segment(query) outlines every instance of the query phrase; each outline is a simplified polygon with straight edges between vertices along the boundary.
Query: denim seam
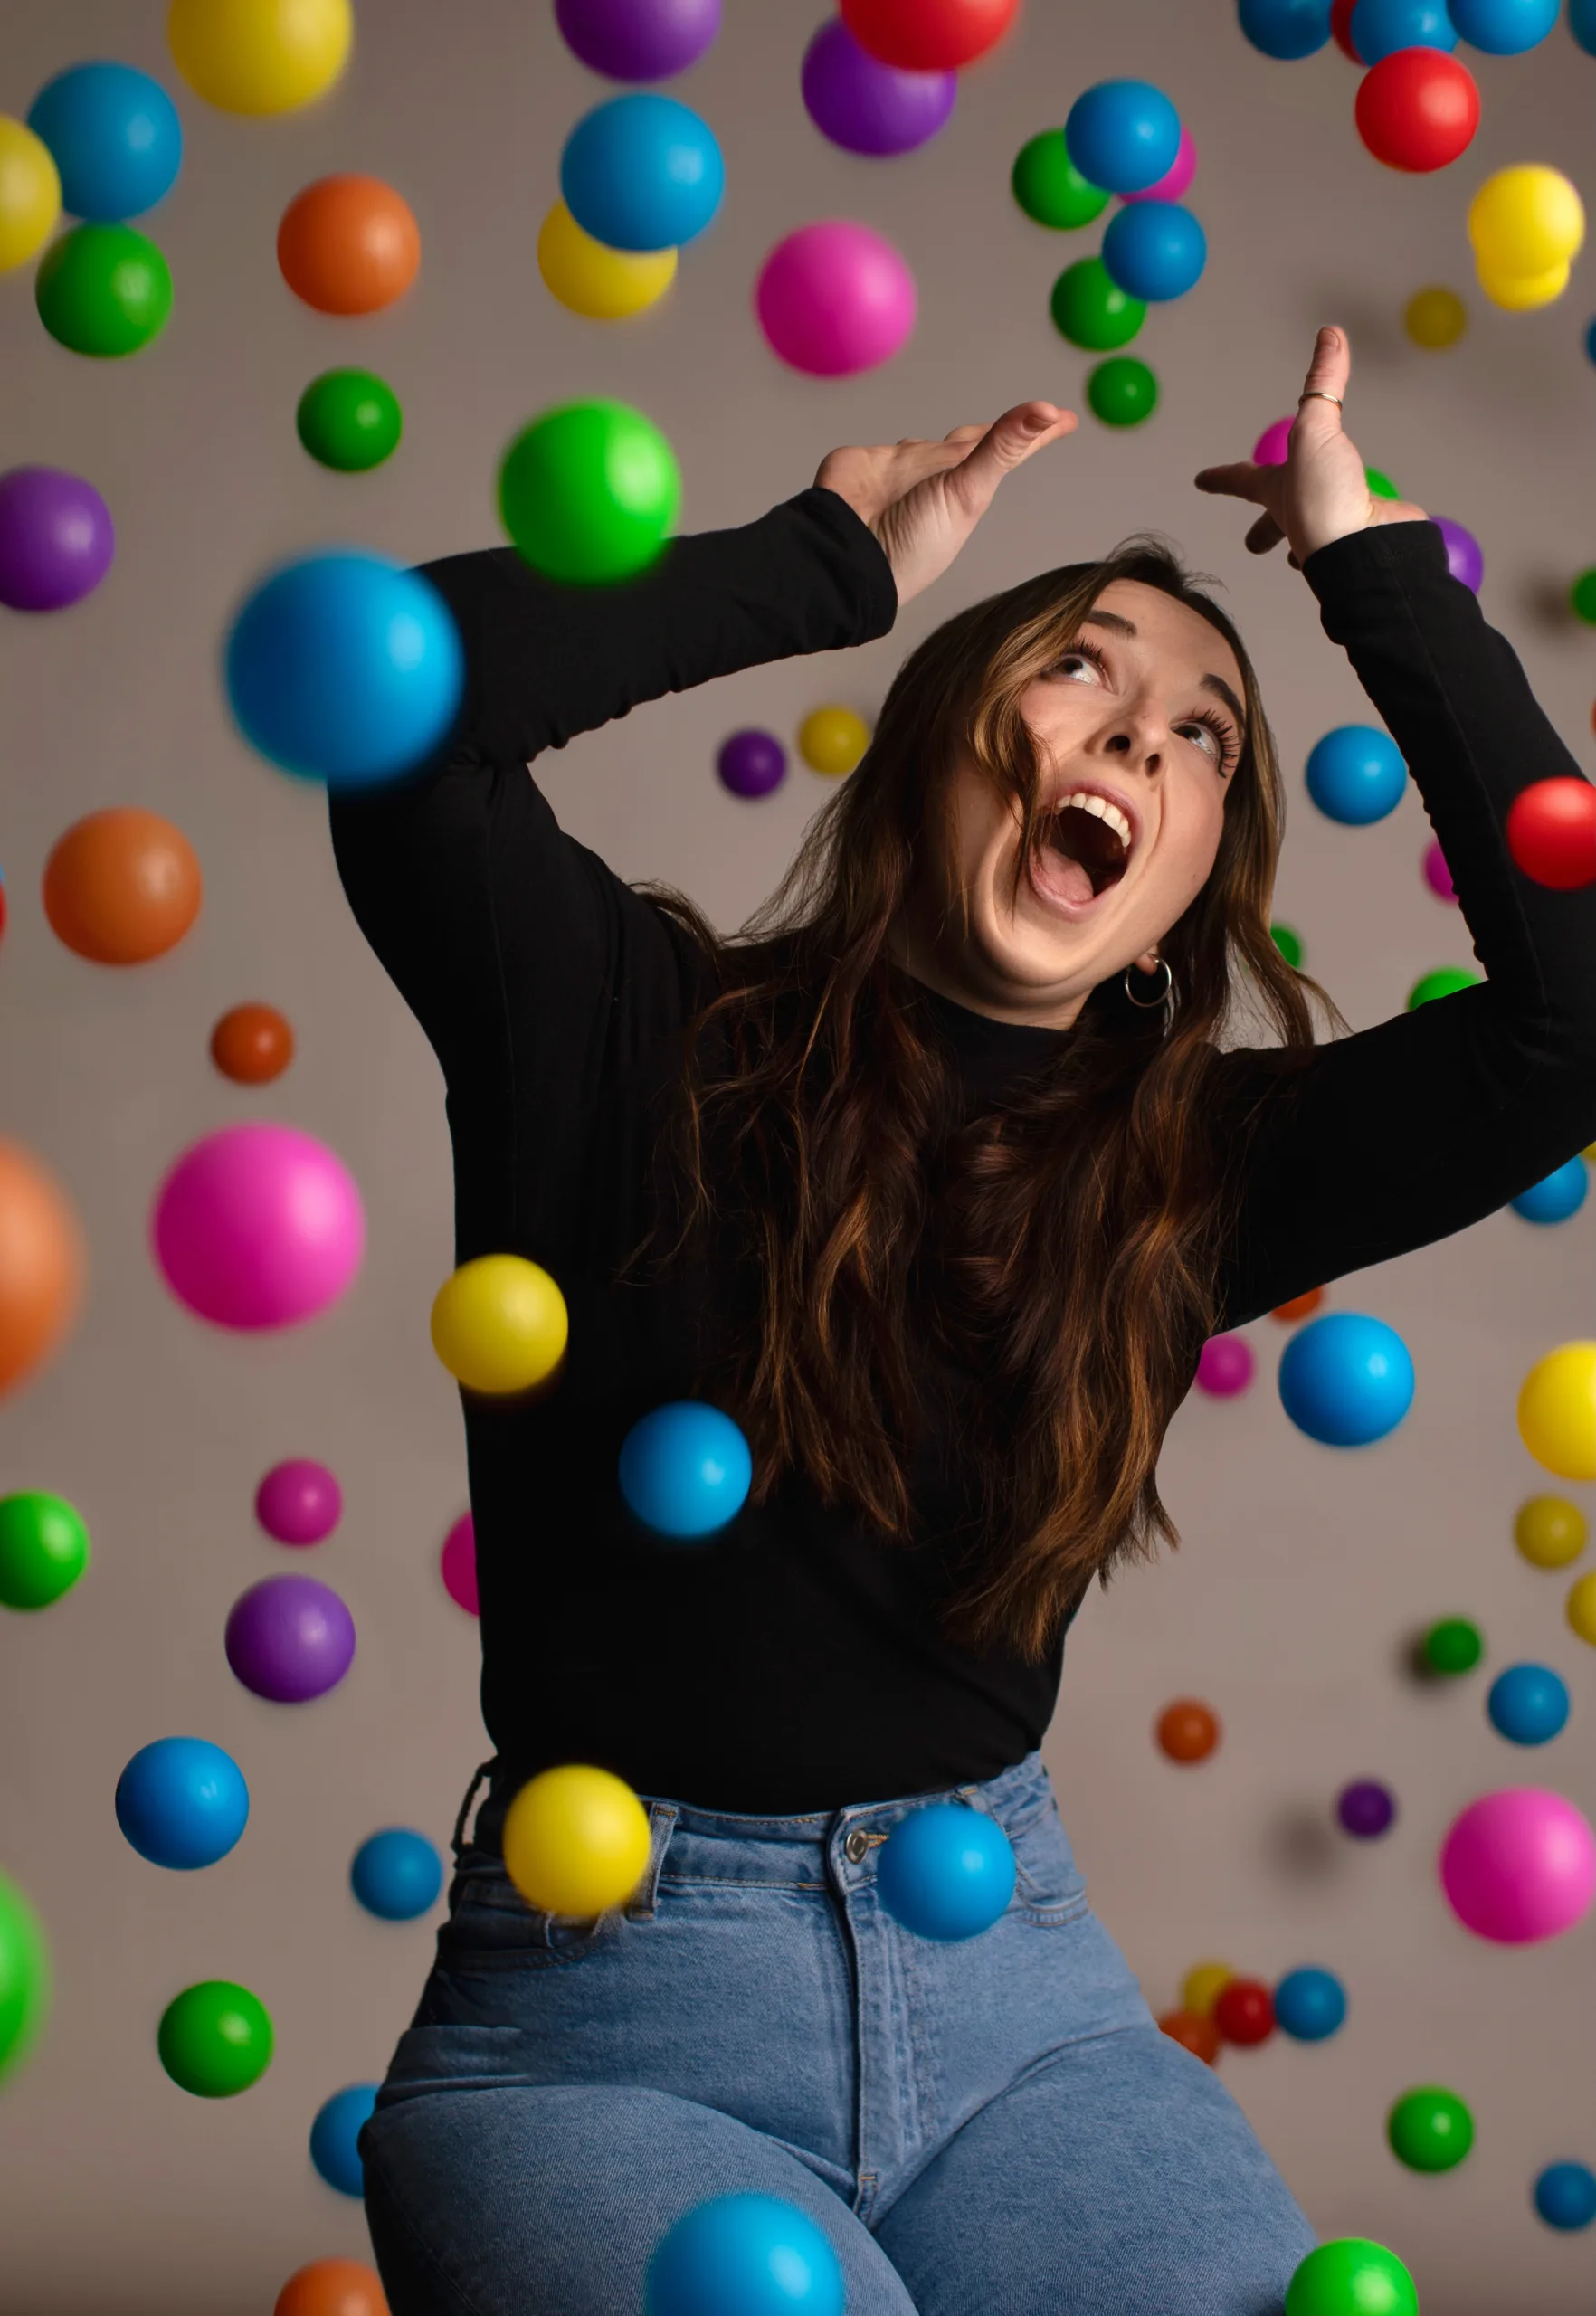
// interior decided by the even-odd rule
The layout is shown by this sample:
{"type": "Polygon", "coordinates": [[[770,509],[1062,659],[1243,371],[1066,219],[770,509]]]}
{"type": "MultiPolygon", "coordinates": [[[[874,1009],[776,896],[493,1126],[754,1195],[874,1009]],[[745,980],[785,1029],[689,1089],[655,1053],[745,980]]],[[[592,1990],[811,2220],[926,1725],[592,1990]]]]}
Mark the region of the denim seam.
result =
{"type": "Polygon", "coordinates": [[[659,1877],[660,1887],[668,1886],[679,1889],[703,1888],[731,1888],[753,1891],[766,1890],[797,1890],[826,1894],[829,1885],[822,1882],[774,1880],[759,1877],[662,1875],[659,1877]]]}

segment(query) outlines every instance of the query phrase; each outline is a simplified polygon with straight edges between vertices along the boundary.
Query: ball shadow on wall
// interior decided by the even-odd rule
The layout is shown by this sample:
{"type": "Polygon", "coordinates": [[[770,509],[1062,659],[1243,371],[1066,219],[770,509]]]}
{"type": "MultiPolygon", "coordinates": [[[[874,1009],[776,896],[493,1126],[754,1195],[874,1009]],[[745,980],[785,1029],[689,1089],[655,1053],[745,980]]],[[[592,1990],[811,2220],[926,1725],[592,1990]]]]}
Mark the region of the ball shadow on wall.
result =
{"type": "Polygon", "coordinates": [[[1325,1883],[1343,1867],[1344,1845],[1338,1840],[1322,1799],[1285,1802],[1265,1818],[1261,1831],[1261,1848],[1264,1865],[1280,1880],[1299,1884],[1325,1883]]]}

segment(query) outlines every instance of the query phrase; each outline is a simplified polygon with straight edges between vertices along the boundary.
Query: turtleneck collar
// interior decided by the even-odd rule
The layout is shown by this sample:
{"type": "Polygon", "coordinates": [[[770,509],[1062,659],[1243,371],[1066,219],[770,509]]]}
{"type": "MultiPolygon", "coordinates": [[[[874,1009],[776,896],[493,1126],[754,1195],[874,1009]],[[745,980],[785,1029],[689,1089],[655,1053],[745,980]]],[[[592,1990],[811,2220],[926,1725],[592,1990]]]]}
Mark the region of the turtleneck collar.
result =
{"type": "Polygon", "coordinates": [[[960,1080],[971,1095],[983,1101],[998,1101],[1025,1077],[1040,1069],[1060,1051],[1072,1034],[1069,1029],[1006,1022],[965,1006],[921,983],[917,984],[918,997],[951,1047],[960,1080]]]}

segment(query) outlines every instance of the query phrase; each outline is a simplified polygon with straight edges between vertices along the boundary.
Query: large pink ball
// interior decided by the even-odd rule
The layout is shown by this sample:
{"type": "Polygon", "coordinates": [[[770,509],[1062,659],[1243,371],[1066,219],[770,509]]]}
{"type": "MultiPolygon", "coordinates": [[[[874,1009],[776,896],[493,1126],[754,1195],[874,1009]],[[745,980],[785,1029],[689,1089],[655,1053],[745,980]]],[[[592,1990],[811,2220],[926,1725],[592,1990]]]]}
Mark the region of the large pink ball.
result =
{"type": "Polygon", "coordinates": [[[1223,1334],[1209,1338],[1202,1349],[1195,1379],[1197,1388],[1209,1396],[1222,1398],[1235,1396],[1247,1390],[1254,1378],[1256,1361],[1250,1346],[1243,1337],[1235,1334],[1223,1334]]]}
{"type": "Polygon", "coordinates": [[[1176,158],[1163,178],[1145,190],[1125,194],[1119,197],[1126,203],[1150,201],[1178,202],[1189,188],[1194,175],[1197,158],[1196,147],[1189,128],[1183,125],[1176,158]]]}
{"type": "Polygon", "coordinates": [[[813,375],[838,376],[864,372],[897,354],[913,330],[917,309],[916,284],[907,263],[892,245],[863,225],[843,221],[824,221],[802,227],[779,242],[766,259],[755,287],[755,308],[760,326],[774,351],[791,366],[813,375]]]}
{"type": "Polygon", "coordinates": [[[1544,1789],[1514,1789],[1488,1794],[1470,1804],[1455,1821],[1443,1842],[1439,1863],[1443,1889],[1459,1921],[1477,1936],[1502,1943],[1529,1943],[1562,1933],[1582,1920],[1596,1894],[1596,1836],[1580,1810],[1560,1795],[1544,1789]]]}
{"type": "Polygon", "coordinates": [[[1287,462],[1290,432],[1294,421],[1294,414],[1278,420],[1266,428],[1257,440],[1252,451],[1252,461],[1258,464],[1282,465],[1287,462]]]}
{"type": "Polygon", "coordinates": [[[357,1187],[343,1164],[327,1146],[291,1127],[248,1122],[223,1129],[199,1141],[175,1163],[157,1193],[151,1224],[155,1256],[171,1290],[194,1313],[219,1325],[252,1332],[295,1324],[323,1310],[341,1295],[356,1274],[364,1251],[365,1220],[357,1187]]]}

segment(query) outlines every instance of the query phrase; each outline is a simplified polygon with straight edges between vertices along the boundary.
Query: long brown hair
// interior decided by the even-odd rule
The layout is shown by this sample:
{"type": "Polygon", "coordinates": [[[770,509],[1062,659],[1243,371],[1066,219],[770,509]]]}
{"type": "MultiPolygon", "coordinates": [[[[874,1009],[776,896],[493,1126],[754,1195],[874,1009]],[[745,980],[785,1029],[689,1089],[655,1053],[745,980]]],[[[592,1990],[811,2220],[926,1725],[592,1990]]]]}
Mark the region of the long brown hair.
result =
{"type": "Polygon", "coordinates": [[[1160,1444],[1215,1322],[1218,1258],[1236,1197],[1247,1121],[1220,1116],[1213,1100],[1221,1037],[1243,982],[1290,1063],[1314,1042],[1306,989],[1270,938],[1269,905],[1285,813],[1278,765],[1253,671],[1233,626],[1160,541],[1141,537],[1099,562],[1062,567],[959,612],[914,650],[891,685],[865,759],[816,817],[778,890],[733,940],[721,939],[681,895],[650,891],[710,953],[717,990],[689,1030],[675,1154],[689,1195],[678,1254],[697,1225],[736,1223],[759,1307],[712,1390],[750,1438],[757,1504],[795,1469],[829,1505],[850,1505],[884,1543],[914,1534],[909,1467],[926,1423],[922,1353],[928,1347],[962,1372],[960,1456],[974,1478],[982,1545],[948,1613],[948,1628],[973,1647],[998,1642],[1040,1658],[1090,1581],[1120,1557],[1180,1541],[1154,1485],[1160,1444]],[[1116,579],[1145,583],[1195,610],[1230,642],[1245,680],[1247,742],[1228,788],[1219,856],[1203,888],[1161,943],[1173,977],[1174,1015],[1132,1008],[1116,982],[1095,990],[1059,1049],[1001,1107],[969,1115],[945,1041],[917,982],[893,961],[893,936],[928,873],[947,887],[954,766],[964,757],[1019,807],[1020,869],[1043,840],[1040,762],[1019,704],[1029,684],[1058,662],[1103,589],[1116,579]]]}

